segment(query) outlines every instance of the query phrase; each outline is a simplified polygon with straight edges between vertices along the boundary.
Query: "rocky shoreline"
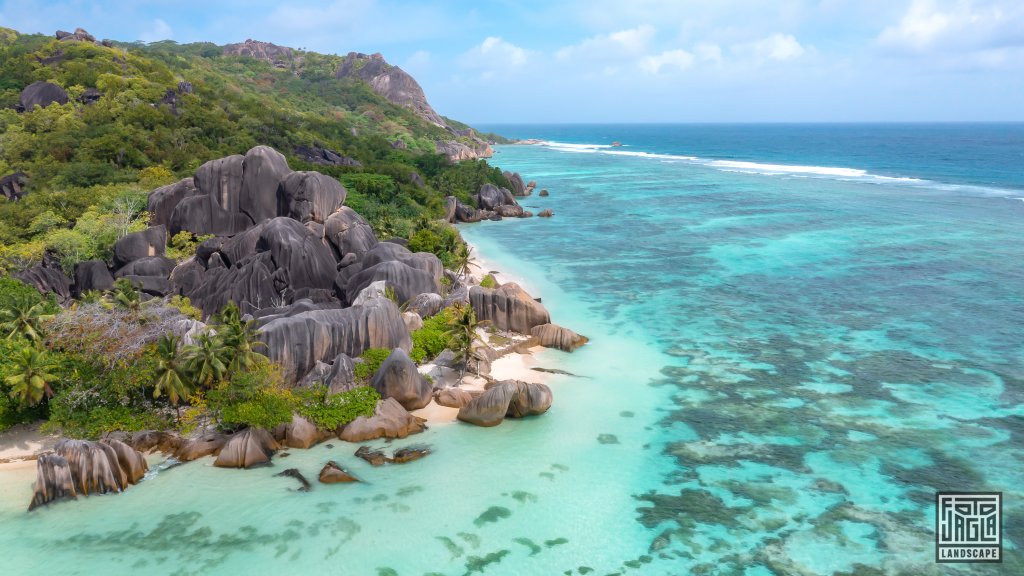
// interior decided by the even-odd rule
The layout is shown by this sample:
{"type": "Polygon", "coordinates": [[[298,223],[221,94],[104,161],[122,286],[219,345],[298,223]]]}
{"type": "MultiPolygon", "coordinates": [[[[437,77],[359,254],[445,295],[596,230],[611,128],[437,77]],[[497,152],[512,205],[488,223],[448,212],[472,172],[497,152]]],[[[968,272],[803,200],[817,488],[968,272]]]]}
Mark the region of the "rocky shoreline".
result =
{"type": "MultiPolygon", "coordinates": [[[[334,394],[364,385],[353,375],[361,353],[373,347],[392,350],[367,383],[381,395],[374,412],[327,431],[296,413],[291,422],[270,430],[248,427],[229,434],[208,426],[187,437],[162,430],[112,435],[99,442],[69,439],[35,445],[0,464],[0,470],[18,468],[18,458],[36,458],[36,480],[30,508],[83,495],[123,491],[143,478],[147,454],[160,453],[179,463],[212,456],[217,467],[244,468],[269,464],[278,450],[305,449],[332,438],[356,444],[380,438],[402,438],[422,432],[428,425],[458,421],[484,427],[499,425],[504,419],[543,415],[554,401],[551,389],[525,363],[531,349],[541,346],[571,351],[588,339],[552,323],[545,307],[514,282],[502,282],[483,270],[468,273],[446,270],[435,254],[410,252],[399,240],[379,241],[364,219],[344,203],[348,191],[337,180],[316,172],[292,172],[278,152],[262,145],[240,155],[207,162],[192,177],[154,191],[148,196],[152,227],[123,237],[114,248],[114,270],[99,261],[76,265],[74,280],[41,273],[23,276],[42,291],[53,291],[63,301],[126,277],[139,285],[147,298],[187,296],[207,317],[234,301],[257,328],[264,354],[283,368],[288,382],[300,387],[322,382],[334,394]],[[470,356],[460,361],[449,349],[418,366],[409,356],[412,334],[429,318],[453,306],[471,308],[480,322],[470,356]],[[178,263],[165,256],[168,237],[181,232],[210,237],[199,245],[195,256],[178,263]]],[[[448,197],[448,223],[531,216],[515,200],[530,195],[537,185],[506,171],[512,190],[484,183],[468,206],[448,197]]],[[[202,321],[182,319],[174,328],[183,339],[195,339],[211,329],[202,321]]],[[[404,463],[430,454],[427,448],[384,459],[391,464],[404,463]]],[[[343,482],[345,471],[336,464],[321,471],[320,477],[343,482]]],[[[367,458],[369,447],[359,446],[354,455],[367,458]]]]}

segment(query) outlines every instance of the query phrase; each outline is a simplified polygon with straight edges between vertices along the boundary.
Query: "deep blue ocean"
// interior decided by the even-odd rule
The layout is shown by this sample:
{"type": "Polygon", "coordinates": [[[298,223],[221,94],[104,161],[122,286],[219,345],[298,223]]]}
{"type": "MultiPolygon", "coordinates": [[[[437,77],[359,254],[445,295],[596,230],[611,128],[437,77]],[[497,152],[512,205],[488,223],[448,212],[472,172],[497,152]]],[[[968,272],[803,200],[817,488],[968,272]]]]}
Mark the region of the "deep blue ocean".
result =
{"type": "Polygon", "coordinates": [[[544,144],[498,146],[492,163],[537,182],[537,192],[521,202],[530,211],[551,208],[555,216],[459,225],[487,266],[520,283],[550,309],[553,321],[587,335],[591,342],[570,354],[547,349],[532,356],[532,365],[571,373],[546,376],[555,398],[549,413],[484,429],[458,423],[439,425],[409,439],[369,443],[385,450],[426,442],[435,452],[421,461],[375,469],[353,456],[354,446],[330,441],[253,471],[214,469],[208,459],[165,469],[155,460],[148,480],[118,496],[91,497],[26,514],[34,472],[0,474],[0,552],[10,574],[343,574],[379,576],[502,575],[574,576],[722,574],[730,576],[1024,574],[1024,125],[907,125],[485,126],[505,136],[542,139],[544,144]],[[936,491],[1002,491],[1003,564],[936,564],[936,491]],[[298,492],[276,472],[294,466],[312,479],[327,460],[335,460],[365,481],[298,492]]]}

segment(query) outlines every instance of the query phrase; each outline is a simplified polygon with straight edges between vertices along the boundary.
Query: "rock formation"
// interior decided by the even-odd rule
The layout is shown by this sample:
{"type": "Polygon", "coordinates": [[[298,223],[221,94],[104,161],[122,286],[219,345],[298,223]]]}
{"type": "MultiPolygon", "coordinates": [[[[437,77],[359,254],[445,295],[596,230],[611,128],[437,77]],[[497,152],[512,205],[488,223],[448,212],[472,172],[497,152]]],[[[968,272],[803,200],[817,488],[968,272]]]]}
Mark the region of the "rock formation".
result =
{"type": "Polygon", "coordinates": [[[412,415],[393,397],[379,401],[372,417],[360,416],[340,429],[338,435],[341,440],[352,442],[360,442],[380,438],[401,438],[424,431],[424,420],[412,415]]]}
{"type": "Polygon", "coordinates": [[[355,159],[344,156],[336,151],[313,145],[315,146],[296,146],[293,150],[294,154],[300,159],[306,162],[313,164],[333,166],[340,166],[363,167],[362,163],[355,159]]]}
{"type": "Polygon", "coordinates": [[[530,332],[531,335],[537,338],[541,346],[552,348],[556,348],[565,351],[570,352],[590,341],[587,337],[578,334],[566,328],[553,324],[544,324],[533,327],[530,332]]]}
{"type": "Polygon", "coordinates": [[[326,484],[359,482],[359,479],[354,476],[341,467],[337,462],[331,460],[323,467],[319,474],[319,481],[326,484]]]}
{"type": "Polygon", "coordinates": [[[77,499],[77,493],[75,488],[76,480],[72,475],[68,461],[61,456],[54,454],[41,454],[37,460],[37,476],[34,486],[34,493],[28,509],[30,511],[37,507],[55,501],[65,499],[77,499]]]}
{"type": "Polygon", "coordinates": [[[113,259],[115,268],[120,268],[131,262],[142,258],[164,256],[167,242],[166,228],[158,224],[145,230],[128,234],[116,242],[113,249],[113,259]]]}
{"type": "Polygon", "coordinates": [[[428,380],[418,372],[416,365],[409,357],[405,350],[396,347],[381,365],[371,380],[371,384],[384,399],[392,398],[399,402],[405,410],[414,410],[425,407],[431,400],[432,387],[428,380]]]}
{"type": "Polygon", "coordinates": [[[58,499],[75,498],[79,494],[87,496],[91,493],[121,492],[130,485],[138,483],[144,475],[148,467],[141,453],[118,440],[93,441],[64,439],[55,445],[53,454],[43,454],[37,461],[37,478],[29,510],[58,499]]]}
{"type": "Polygon", "coordinates": [[[9,201],[16,201],[21,199],[26,192],[25,188],[29,182],[28,175],[23,172],[16,172],[3,176],[0,180],[0,194],[9,201]]]}
{"type": "Polygon", "coordinates": [[[469,299],[478,320],[489,320],[498,328],[529,335],[533,327],[550,323],[550,316],[544,306],[537,302],[516,283],[509,282],[496,289],[491,289],[475,286],[470,288],[469,299]]]}
{"type": "Polygon", "coordinates": [[[381,54],[377,53],[370,55],[352,52],[344,57],[335,76],[340,79],[349,78],[361,80],[369,85],[374,91],[394,104],[408,108],[425,120],[442,128],[447,128],[447,124],[433,109],[429,104],[422,89],[415,79],[399,67],[387,63],[381,54]]]}
{"type": "Polygon", "coordinates": [[[291,448],[308,449],[320,441],[322,437],[316,426],[314,424],[298,414],[294,414],[291,422],[286,427],[284,438],[283,445],[291,448]]]}
{"type": "Polygon", "coordinates": [[[51,104],[64,104],[68,102],[69,98],[66,92],[61,87],[49,82],[37,81],[24,88],[20,95],[20,109],[26,111],[30,111],[36,107],[45,107],[51,104]]]}
{"type": "Polygon", "coordinates": [[[57,301],[62,304],[67,304],[70,300],[72,292],[72,281],[61,270],[40,266],[35,266],[12,275],[15,278],[34,287],[43,294],[52,293],[56,296],[57,301]]]}
{"type": "Polygon", "coordinates": [[[274,452],[279,449],[279,445],[267,430],[256,428],[248,428],[232,435],[222,449],[214,462],[214,466],[230,468],[248,468],[263,464],[269,463],[274,452]]]}
{"type": "Polygon", "coordinates": [[[292,49],[288,47],[280,46],[267,42],[248,39],[241,43],[230,44],[223,46],[223,54],[230,56],[245,56],[268,62],[278,68],[287,68],[297,60],[292,49]]]}
{"type": "Polygon", "coordinates": [[[473,400],[473,396],[466,390],[456,387],[448,387],[438,390],[434,395],[434,400],[439,405],[452,408],[462,408],[467,405],[473,400]]]}
{"type": "Polygon", "coordinates": [[[552,402],[551,389],[545,385],[511,380],[497,383],[459,410],[458,419],[478,426],[489,427],[499,425],[506,417],[517,418],[542,414],[548,410],[552,402]]]}

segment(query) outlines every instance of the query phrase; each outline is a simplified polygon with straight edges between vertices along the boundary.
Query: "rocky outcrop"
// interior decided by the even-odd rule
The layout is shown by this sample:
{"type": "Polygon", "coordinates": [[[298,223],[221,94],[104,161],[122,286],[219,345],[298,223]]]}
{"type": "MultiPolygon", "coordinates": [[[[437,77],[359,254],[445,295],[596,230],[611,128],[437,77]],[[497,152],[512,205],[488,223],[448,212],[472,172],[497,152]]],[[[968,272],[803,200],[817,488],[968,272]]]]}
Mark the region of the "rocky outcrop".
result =
{"type": "Polygon", "coordinates": [[[443,306],[443,299],[438,293],[421,293],[410,300],[406,306],[407,311],[416,313],[422,318],[427,318],[439,313],[443,306]]]}
{"type": "Polygon", "coordinates": [[[347,298],[353,298],[365,288],[375,282],[384,281],[388,287],[393,289],[398,302],[405,303],[421,293],[436,293],[440,291],[440,285],[429,273],[412,267],[398,260],[379,263],[364,269],[351,277],[345,284],[344,293],[347,298]]]}
{"type": "Polygon", "coordinates": [[[268,62],[278,68],[289,68],[292,63],[296,61],[294,49],[256,40],[248,39],[245,42],[225,45],[222,53],[227,56],[238,56],[249,57],[268,62]]]}
{"type": "Polygon", "coordinates": [[[360,416],[340,429],[338,435],[341,440],[352,442],[360,442],[380,438],[403,438],[423,431],[425,420],[412,415],[394,398],[380,400],[375,408],[373,416],[368,417],[360,416]]]}
{"type": "Polygon", "coordinates": [[[30,511],[41,505],[45,505],[58,500],[77,498],[77,492],[75,488],[76,481],[72,474],[68,461],[64,457],[54,454],[41,454],[37,460],[37,475],[35,483],[33,496],[28,509],[30,511]]]}
{"type": "Polygon", "coordinates": [[[355,365],[353,359],[345,354],[339,354],[332,363],[323,383],[327,386],[330,394],[336,394],[350,390],[360,385],[356,379],[354,373],[355,365]]]}
{"type": "Polygon", "coordinates": [[[539,194],[540,197],[548,197],[549,195],[549,191],[546,189],[542,189],[539,194]]]}
{"type": "Polygon", "coordinates": [[[175,262],[172,260],[163,256],[148,256],[131,261],[126,264],[115,272],[115,277],[138,276],[167,278],[175,267],[175,262]]]}
{"type": "Polygon", "coordinates": [[[71,290],[72,280],[59,270],[42,266],[35,266],[12,275],[15,278],[34,287],[42,294],[53,293],[60,304],[67,304],[71,298],[71,290]]]}
{"type": "Polygon", "coordinates": [[[133,261],[147,257],[164,257],[167,237],[165,226],[157,225],[141,231],[128,234],[115,243],[113,249],[113,259],[115,268],[120,268],[133,261]]]}
{"type": "Polygon", "coordinates": [[[475,141],[471,144],[455,140],[439,140],[435,142],[435,149],[436,153],[444,155],[452,162],[457,162],[465,160],[475,160],[481,158],[491,158],[493,155],[493,150],[489,144],[481,141],[475,141]]]}
{"type": "Polygon", "coordinates": [[[336,74],[339,79],[356,79],[367,83],[375,92],[394,104],[408,108],[425,120],[440,127],[448,127],[444,121],[429,104],[422,89],[415,79],[399,67],[387,63],[381,54],[377,53],[370,55],[352,52],[344,57],[336,74]]]}
{"type": "Polygon", "coordinates": [[[542,414],[550,408],[552,397],[551,391],[546,385],[509,380],[497,383],[459,410],[458,419],[478,426],[489,427],[499,425],[506,417],[517,418],[542,414]]]}
{"type": "Polygon", "coordinates": [[[503,174],[509,182],[512,194],[520,197],[527,196],[526,187],[522,178],[519,173],[515,173],[506,171],[503,174]]]}
{"type": "Polygon", "coordinates": [[[371,384],[384,399],[391,398],[397,400],[407,410],[414,410],[425,407],[431,400],[432,387],[428,380],[419,373],[415,364],[409,357],[406,351],[400,348],[395,348],[375,373],[371,380],[371,384]]]}
{"type": "Polygon", "coordinates": [[[357,259],[371,249],[378,245],[378,241],[371,227],[365,219],[349,207],[343,206],[328,217],[325,223],[325,237],[334,248],[339,258],[343,257],[351,253],[356,255],[357,259]]]}
{"type": "Polygon", "coordinates": [[[432,453],[432,450],[426,446],[409,446],[398,449],[394,451],[392,457],[388,459],[388,462],[394,464],[402,464],[420,459],[432,453]]]}
{"type": "Polygon", "coordinates": [[[292,150],[299,159],[312,164],[334,166],[347,166],[361,168],[363,165],[358,160],[344,156],[335,151],[313,145],[315,146],[297,146],[292,150]]]}
{"type": "Polygon", "coordinates": [[[193,177],[187,177],[175,183],[158,188],[148,194],[147,210],[150,215],[150,225],[162,225],[166,227],[170,225],[171,217],[176,207],[183,199],[199,194],[193,177]]]}
{"type": "Polygon", "coordinates": [[[313,423],[298,414],[293,414],[292,421],[286,427],[284,436],[283,445],[292,448],[307,449],[319,442],[322,438],[321,434],[313,423]]]}
{"type": "Polygon", "coordinates": [[[0,180],[0,194],[9,201],[16,201],[21,199],[26,192],[26,187],[29,182],[28,175],[23,172],[16,172],[3,176],[0,180]]]}
{"type": "Polygon", "coordinates": [[[260,338],[266,345],[265,354],[284,368],[286,377],[294,381],[309,372],[317,361],[324,362],[332,361],[340,354],[356,357],[369,348],[401,348],[408,351],[411,347],[411,340],[397,306],[391,300],[376,298],[362,306],[339,309],[315,310],[303,312],[290,316],[278,316],[265,323],[260,319],[260,338]]]}
{"type": "Polygon", "coordinates": [[[98,260],[90,260],[77,263],[74,269],[74,277],[75,295],[80,297],[83,294],[91,290],[103,291],[110,290],[113,286],[115,280],[108,269],[105,262],[98,260]]]}
{"type": "Polygon", "coordinates": [[[248,428],[232,435],[222,449],[214,462],[214,466],[230,468],[249,468],[259,465],[269,463],[274,452],[281,448],[268,431],[260,428],[248,428]]]}
{"type": "Polygon", "coordinates": [[[207,456],[218,455],[225,446],[228,441],[228,437],[222,434],[216,433],[210,433],[188,440],[182,441],[174,450],[173,455],[175,458],[184,462],[195,460],[207,456]]]}
{"type": "Polygon", "coordinates": [[[286,176],[280,184],[278,192],[279,199],[278,214],[291,218],[303,223],[311,221],[322,223],[344,203],[347,193],[344,187],[335,179],[318,172],[292,172],[286,176]]]}
{"type": "Polygon", "coordinates": [[[383,451],[371,449],[367,446],[360,446],[355,453],[355,456],[367,462],[372,466],[377,467],[384,465],[388,460],[383,451]]]}
{"type": "Polygon", "coordinates": [[[359,479],[354,476],[344,469],[336,462],[331,460],[323,467],[319,474],[319,481],[326,484],[359,482],[359,479]]]}
{"type": "Polygon", "coordinates": [[[533,327],[530,332],[531,335],[537,338],[541,346],[552,348],[556,348],[564,351],[571,352],[577,348],[587,343],[589,339],[574,332],[566,328],[553,324],[544,324],[533,327]]]}
{"type": "Polygon", "coordinates": [[[66,104],[69,100],[68,94],[59,86],[49,82],[37,81],[24,88],[20,95],[20,109],[26,111],[30,111],[37,107],[45,107],[51,104],[66,104]]]}
{"type": "Polygon", "coordinates": [[[533,327],[550,323],[550,316],[547,310],[516,283],[509,282],[496,289],[491,289],[475,286],[470,288],[469,299],[478,320],[486,320],[492,322],[497,328],[529,335],[533,327]]]}
{"type": "Polygon", "coordinates": [[[553,211],[550,209],[545,209],[540,211],[537,215],[539,217],[544,217],[549,218],[553,216],[553,211]]]}
{"type": "Polygon", "coordinates": [[[467,391],[461,388],[455,387],[449,387],[438,390],[434,395],[434,400],[438,405],[451,408],[462,408],[467,405],[473,400],[473,396],[467,391]]]}
{"type": "Polygon", "coordinates": [[[65,41],[82,41],[95,43],[96,41],[95,37],[82,28],[80,27],[73,32],[68,32],[61,30],[56,31],[55,36],[58,40],[65,41]]]}
{"type": "Polygon", "coordinates": [[[62,470],[64,465],[59,459],[50,459],[46,464],[37,465],[38,475],[43,477],[44,481],[52,479],[58,483],[54,486],[37,485],[33,506],[47,502],[46,494],[67,494],[67,476],[69,472],[75,494],[87,495],[94,493],[120,492],[141,480],[148,467],[140,452],[114,439],[103,442],[65,439],[57,442],[53,452],[66,463],[67,471],[62,470]],[[40,466],[48,469],[39,470],[40,466]],[[41,502],[36,503],[37,497],[41,502]]]}

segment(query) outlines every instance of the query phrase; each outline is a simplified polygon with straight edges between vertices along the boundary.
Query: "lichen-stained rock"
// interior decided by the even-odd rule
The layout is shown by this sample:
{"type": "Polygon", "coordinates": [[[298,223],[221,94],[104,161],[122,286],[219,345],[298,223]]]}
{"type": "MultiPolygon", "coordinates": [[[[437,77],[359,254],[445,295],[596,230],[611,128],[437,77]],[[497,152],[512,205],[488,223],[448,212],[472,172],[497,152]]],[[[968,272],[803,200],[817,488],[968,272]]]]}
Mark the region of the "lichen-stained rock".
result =
{"type": "Polygon", "coordinates": [[[75,484],[68,461],[63,457],[56,454],[41,454],[37,460],[37,475],[34,487],[33,497],[28,509],[30,511],[39,506],[63,499],[77,499],[75,484]]]}
{"type": "Polygon", "coordinates": [[[345,470],[336,462],[331,460],[323,467],[319,474],[319,481],[326,484],[359,482],[360,480],[345,470]]]}
{"type": "Polygon", "coordinates": [[[242,173],[240,195],[238,206],[240,211],[248,216],[252,223],[256,224],[279,215],[277,194],[280,184],[291,172],[284,155],[267,146],[256,146],[246,153],[242,163],[242,173]]]}
{"type": "Polygon", "coordinates": [[[298,414],[293,414],[292,421],[287,425],[283,445],[293,448],[308,449],[322,439],[321,434],[313,423],[298,414]]]}
{"type": "Polygon", "coordinates": [[[267,430],[260,428],[247,428],[231,436],[221,450],[215,461],[213,466],[231,468],[248,468],[259,465],[269,463],[274,452],[280,448],[278,444],[267,430]]]}
{"type": "Polygon", "coordinates": [[[35,266],[12,275],[15,278],[34,287],[42,294],[53,293],[60,304],[67,304],[71,298],[71,290],[72,280],[59,270],[42,266],[35,266]]]}
{"type": "Polygon", "coordinates": [[[371,384],[383,398],[392,398],[396,400],[407,410],[416,410],[429,404],[432,394],[432,387],[429,381],[418,372],[416,365],[409,357],[406,351],[400,348],[395,348],[380,366],[371,380],[371,384]]]}
{"type": "Polygon", "coordinates": [[[148,194],[147,210],[150,215],[150,225],[160,225],[169,226],[172,214],[177,205],[187,197],[195,196],[199,193],[191,176],[174,183],[156,189],[148,194]]]}
{"type": "Polygon", "coordinates": [[[325,235],[340,257],[353,253],[360,257],[379,243],[369,223],[351,208],[343,206],[327,217],[325,224],[325,235]]]}
{"type": "Polygon", "coordinates": [[[347,193],[341,183],[329,176],[316,172],[292,172],[285,177],[278,188],[278,214],[305,223],[311,221],[323,223],[344,203],[347,193]]]}
{"type": "Polygon", "coordinates": [[[509,282],[496,289],[491,289],[474,286],[469,289],[470,302],[479,321],[491,321],[497,328],[530,335],[531,329],[536,326],[550,323],[550,315],[544,306],[537,302],[516,283],[509,282]]]}
{"type": "Polygon", "coordinates": [[[110,446],[116,455],[120,467],[126,477],[128,484],[137,484],[144,476],[149,467],[141,452],[122,442],[116,439],[104,439],[101,442],[110,446]]]}
{"type": "Polygon", "coordinates": [[[380,438],[403,438],[423,431],[425,420],[412,415],[393,397],[379,401],[372,417],[360,416],[340,429],[338,435],[341,440],[352,442],[360,442],[380,438]]]}
{"type": "Polygon", "coordinates": [[[23,110],[30,111],[37,106],[41,107],[45,107],[51,104],[66,104],[69,100],[68,94],[59,86],[50,82],[38,81],[29,85],[23,89],[20,95],[20,104],[23,110]]]}
{"type": "Polygon", "coordinates": [[[499,425],[506,417],[517,418],[542,414],[548,410],[552,402],[552,396],[549,386],[512,380],[497,383],[459,410],[458,416],[459,420],[479,426],[487,427],[499,425]]]}
{"type": "Polygon", "coordinates": [[[579,335],[573,331],[555,324],[544,324],[532,327],[530,334],[538,339],[541,346],[552,348],[556,348],[565,351],[570,352],[590,341],[587,337],[579,335]]]}
{"type": "Polygon", "coordinates": [[[113,249],[113,259],[115,267],[119,269],[132,261],[147,257],[162,257],[165,253],[167,238],[166,228],[159,224],[141,231],[128,234],[116,242],[113,249]]]}
{"type": "Polygon", "coordinates": [[[444,272],[444,266],[436,255],[426,252],[419,252],[413,253],[404,246],[389,241],[378,244],[364,254],[360,261],[365,269],[384,262],[398,261],[411,267],[428,273],[439,282],[444,272]]]}
{"type": "Polygon", "coordinates": [[[377,281],[386,281],[387,286],[393,288],[398,302],[405,303],[421,293],[436,293],[440,291],[440,284],[427,272],[411,267],[400,261],[389,261],[380,263],[362,270],[350,278],[345,286],[344,295],[348,298],[354,298],[365,288],[377,281]]]}
{"type": "Polygon", "coordinates": [[[134,276],[149,276],[154,277],[167,278],[176,266],[174,261],[163,256],[147,256],[130,262],[115,272],[115,277],[134,276]]]}
{"type": "Polygon", "coordinates": [[[263,352],[284,368],[286,378],[294,381],[311,370],[317,361],[325,362],[332,361],[340,354],[356,357],[369,348],[394,348],[411,349],[411,340],[398,307],[388,299],[376,298],[361,306],[339,309],[312,310],[291,316],[276,317],[261,326],[260,339],[267,345],[263,352]]]}

